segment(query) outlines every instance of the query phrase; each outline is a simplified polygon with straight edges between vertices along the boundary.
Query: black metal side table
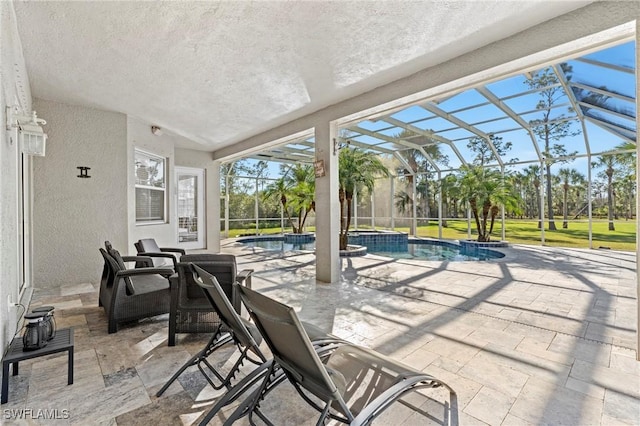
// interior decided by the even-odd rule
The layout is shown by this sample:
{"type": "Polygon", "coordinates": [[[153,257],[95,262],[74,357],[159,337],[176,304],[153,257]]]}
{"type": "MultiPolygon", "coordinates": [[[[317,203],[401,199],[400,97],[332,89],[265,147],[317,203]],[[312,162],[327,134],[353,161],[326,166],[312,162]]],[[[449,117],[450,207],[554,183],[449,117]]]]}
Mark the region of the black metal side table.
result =
{"type": "Polygon", "coordinates": [[[8,399],[9,369],[9,365],[13,363],[13,375],[18,375],[18,363],[21,361],[52,354],[67,351],[68,353],[68,385],[73,384],[74,343],[74,336],[73,327],[56,331],[55,337],[44,347],[36,350],[28,351],[23,351],[23,343],[21,337],[14,338],[6,354],[2,360],[2,387],[1,404],[7,403],[8,399]]]}

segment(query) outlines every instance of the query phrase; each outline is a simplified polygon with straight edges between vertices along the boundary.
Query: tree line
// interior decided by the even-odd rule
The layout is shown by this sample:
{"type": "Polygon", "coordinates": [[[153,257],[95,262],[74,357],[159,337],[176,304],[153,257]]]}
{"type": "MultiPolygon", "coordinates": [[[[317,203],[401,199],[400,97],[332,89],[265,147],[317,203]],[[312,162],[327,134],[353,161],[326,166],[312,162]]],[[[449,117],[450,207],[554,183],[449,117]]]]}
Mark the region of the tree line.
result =
{"type": "MultiPolygon", "coordinates": [[[[420,147],[397,151],[403,165],[393,170],[384,163],[379,155],[348,146],[341,148],[339,161],[341,246],[346,246],[346,233],[350,226],[354,195],[363,196],[374,189],[376,180],[392,174],[405,183],[407,189],[396,191],[393,197],[398,214],[411,218],[414,206],[418,217],[429,218],[436,217],[441,196],[444,218],[466,217],[467,207],[471,209],[480,240],[488,242],[496,219],[503,206],[508,217],[524,219],[539,219],[543,209],[547,230],[556,230],[556,217],[562,217],[562,228],[569,228],[570,221],[586,216],[588,203],[592,202],[594,217],[608,217],[610,231],[615,229],[614,221],[620,217],[633,219],[636,192],[635,181],[635,144],[621,144],[611,151],[597,155],[590,166],[601,171],[592,176],[592,200],[588,200],[587,177],[575,168],[567,166],[576,153],[567,151],[562,139],[578,135],[580,131],[575,129],[572,107],[564,107],[567,99],[561,79],[571,80],[571,66],[561,63],[558,70],[551,67],[534,73],[524,82],[539,98],[536,108],[538,114],[528,124],[539,145],[540,162],[516,169],[517,158],[498,167],[501,160],[513,147],[513,143],[493,134],[473,136],[467,142],[467,147],[474,156],[456,172],[437,179],[436,165],[448,165],[448,158],[440,151],[440,145],[429,136],[429,131],[419,134],[405,129],[394,137],[420,147]]],[[[313,166],[302,164],[280,165],[280,178],[265,183],[267,164],[262,161],[252,164],[240,161],[223,167],[223,193],[229,194],[228,201],[232,219],[255,219],[255,204],[258,199],[259,217],[280,217],[281,211],[293,232],[302,232],[309,215],[315,211],[315,180],[313,166]],[[253,179],[241,179],[238,175],[253,176],[253,179]]],[[[602,107],[607,105],[608,96],[572,87],[573,95],[584,105],[602,107]]],[[[347,141],[350,134],[345,129],[340,137],[347,141]]],[[[581,112],[588,116],[590,108],[586,106],[581,112]]]]}

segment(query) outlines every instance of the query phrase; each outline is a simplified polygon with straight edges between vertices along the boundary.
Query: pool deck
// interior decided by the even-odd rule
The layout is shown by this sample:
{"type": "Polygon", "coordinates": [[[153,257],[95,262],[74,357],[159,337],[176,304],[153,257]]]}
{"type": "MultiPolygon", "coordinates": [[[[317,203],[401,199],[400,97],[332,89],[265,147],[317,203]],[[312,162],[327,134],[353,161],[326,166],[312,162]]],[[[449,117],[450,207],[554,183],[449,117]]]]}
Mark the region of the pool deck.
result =
{"type": "MultiPolygon", "coordinates": [[[[396,406],[383,424],[412,424],[511,425],[563,424],[572,425],[640,425],[640,362],[636,361],[636,253],[601,250],[561,249],[520,245],[502,250],[506,258],[480,262],[444,262],[390,259],[374,255],[343,259],[340,283],[326,284],[315,281],[315,256],[311,253],[265,251],[224,240],[221,251],[236,254],[239,269],[254,268],[253,288],[295,307],[301,318],[341,337],[375,349],[449,383],[458,395],[451,401],[439,390],[420,401],[421,415],[396,406]]],[[[76,332],[76,381],[69,387],[51,367],[64,363],[58,358],[25,362],[19,377],[11,377],[9,408],[68,408],[71,416],[67,424],[193,424],[212,405],[214,396],[195,370],[172,385],[160,399],[153,395],[174,370],[206,341],[206,335],[180,335],[177,347],[166,347],[167,328],[166,315],[125,327],[116,334],[107,335],[105,313],[97,307],[95,285],[84,284],[36,292],[32,306],[54,304],[59,327],[74,325],[76,332]]],[[[263,404],[264,411],[277,425],[315,424],[314,414],[285,386],[271,394],[263,404]]],[[[221,424],[230,411],[225,409],[211,424],[221,424]]]]}

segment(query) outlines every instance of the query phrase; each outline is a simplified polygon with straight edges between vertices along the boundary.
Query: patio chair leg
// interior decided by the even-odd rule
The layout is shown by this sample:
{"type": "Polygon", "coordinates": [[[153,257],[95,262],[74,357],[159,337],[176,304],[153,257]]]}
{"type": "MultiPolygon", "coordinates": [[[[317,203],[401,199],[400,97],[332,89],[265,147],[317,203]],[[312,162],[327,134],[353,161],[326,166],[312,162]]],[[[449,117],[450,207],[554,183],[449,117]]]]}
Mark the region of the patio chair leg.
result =
{"type": "MultiPolygon", "coordinates": [[[[213,334],[213,335],[207,344],[203,349],[188,360],[165,384],[156,394],[156,397],[160,397],[168,388],[188,367],[196,365],[202,370],[200,366],[200,362],[205,361],[210,354],[219,347],[232,341],[232,336],[229,334],[225,335],[221,335],[219,331],[213,334]]],[[[211,381],[207,375],[203,373],[209,382],[211,383],[211,381]]]]}
{"type": "Polygon", "coordinates": [[[264,375],[269,369],[273,361],[269,360],[261,365],[237,383],[227,392],[223,396],[206,415],[200,423],[200,426],[203,426],[208,424],[218,412],[223,407],[234,402],[243,394],[257,383],[262,380],[264,375]]]}
{"type": "Polygon", "coordinates": [[[321,426],[325,424],[325,421],[329,411],[330,407],[330,403],[327,403],[322,411],[320,416],[316,424],[316,426],[321,426]]]}
{"type": "Polygon", "coordinates": [[[267,425],[274,426],[259,410],[259,404],[266,394],[286,377],[282,371],[275,372],[276,365],[271,361],[263,381],[259,388],[243,401],[224,423],[224,426],[230,426],[239,419],[248,414],[250,424],[254,424],[252,417],[254,410],[267,425]]]}

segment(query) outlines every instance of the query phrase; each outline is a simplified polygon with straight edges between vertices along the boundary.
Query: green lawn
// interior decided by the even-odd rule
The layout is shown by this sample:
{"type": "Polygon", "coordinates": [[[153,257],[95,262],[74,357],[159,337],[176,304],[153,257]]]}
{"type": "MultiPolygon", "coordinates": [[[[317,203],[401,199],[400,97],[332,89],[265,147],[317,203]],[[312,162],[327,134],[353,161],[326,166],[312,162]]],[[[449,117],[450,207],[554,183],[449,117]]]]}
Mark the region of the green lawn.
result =
{"type": "MultiPolygon", "coordinates": [[[[592,224],[593,248],[606,247],[611,249],[620,250],[634,251],[636,244],[636,226],[635,221],[615,221],[615,231],[608,231],[608,221],[599,221],[592,224]]],[[[562,220],[556,220],[555,224],[558,229],[554,231],[548,231],[548,223],[545,222],[545,246],[588,248],[588,222],[569,222],[567,229],[562,229],[562,220]]],[[[512,243],[536,245],[541,245],[541,231],[537,228],[538,221],[507,220],[505,224],[506,234],[506,240],[512,243]]],[[[448,226],[443,229],[443,238],[452,239],[467,239],[467,221],[448,221],[448,226]]],[[[428,226],[419,227],[417,235],[438,238],[438,227],[435,223],[428,226]]],[[[493,235],[496,240],[501,239],[502,227],[500,222],[494,228],[493,235]]],[[[477,234],[473,226],[472,231],[472,238],[476,238],[477,234]]],[[[407,232],[409,228],[401,230],[407,232]]]]}
{"type": "MultiPolygon", "coordinates": [[[[608,221],[594,221],[592,227],[594,248],[604,247],[616,250],[635,251],[636,247],[636,222],[620,220],[614,223],[616,231],[608,231],[608,221]]],[[[569,222],[568,229],[562,229],[562,219],[555,221],[557,231],[547,231],[548,225],[545,221],[545,246],[588,248],[588,222],[579,221],[569,222]]],[[[507,220],[505,224],[506,238],[510,243],[536,245],[541,245],[541,232],[537,227],[537,221],[507,220]]],[[[447,227],[443,227],[442,234],[443,239],[467,239],[467,222],[463,220],[448,220],[447,227]]],[[[428,225],[418,227],[418,236],[438,238],[438,223],[433,221],[428,225]]],[[[229,232],[229,237],[236,237],[242,234],[249,234],[254,230],[242,229],[234,229],[229,232]]],[[[501,223],[496,223],[492,234],[494,240],[499,240],[501,236],[501,223]]],[[[276,234],[281,232],[280,228],[267,228],[259,230],[261,234],[276,234]]],[[[410,232],[408,227],[396,227],[395,230],[403,232],[410,232]]],[[[475,226],[472,226],[472,238],[476,238],[475,226]]],[[[307,231],[312,233],[316,230],[312,227],[308,227],[307,231]]]]}

